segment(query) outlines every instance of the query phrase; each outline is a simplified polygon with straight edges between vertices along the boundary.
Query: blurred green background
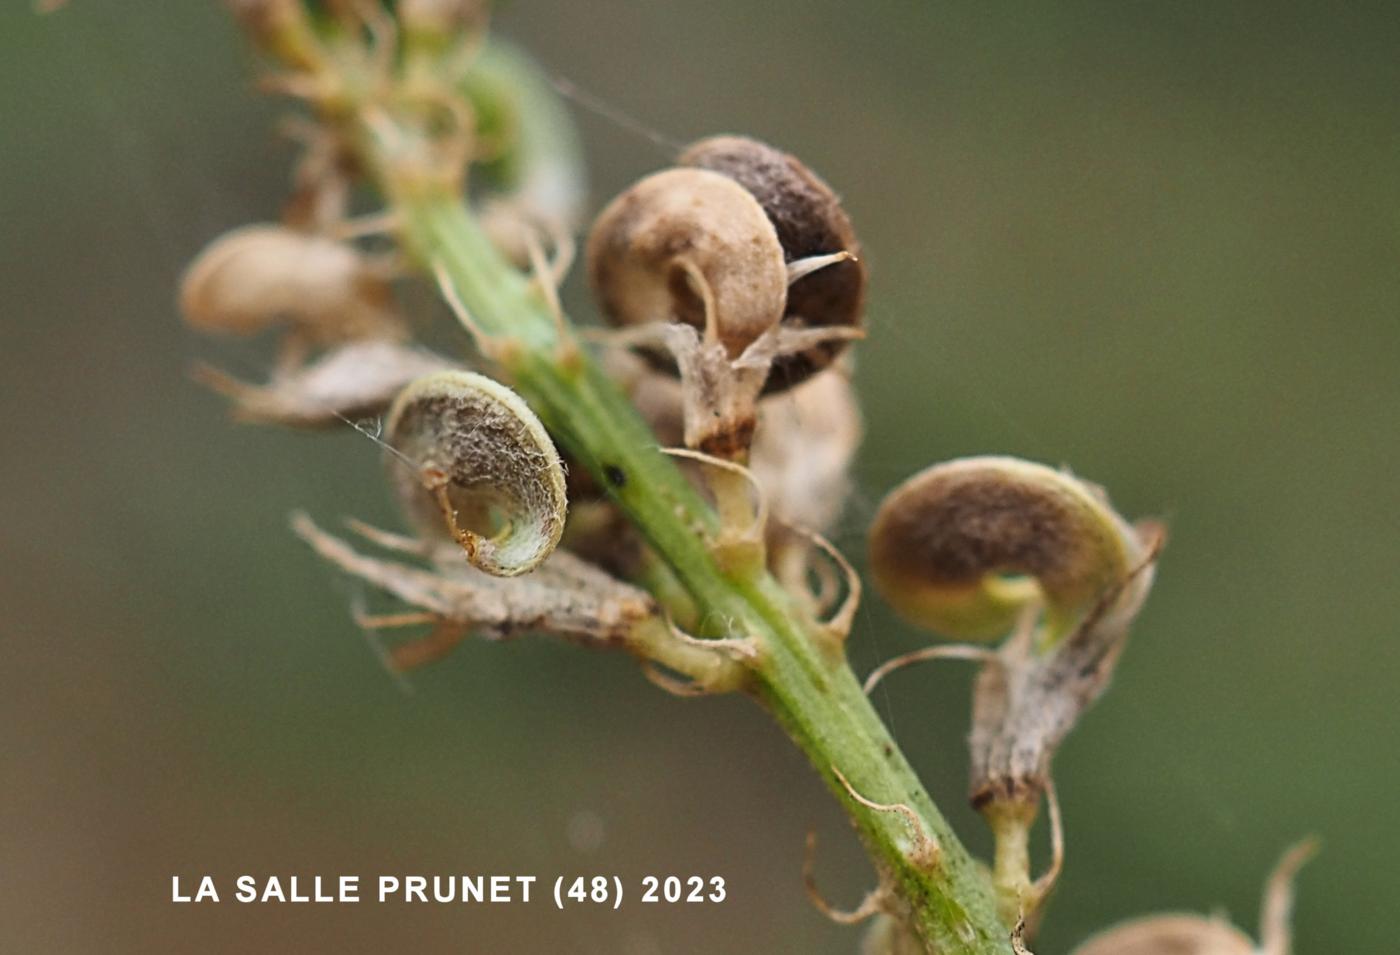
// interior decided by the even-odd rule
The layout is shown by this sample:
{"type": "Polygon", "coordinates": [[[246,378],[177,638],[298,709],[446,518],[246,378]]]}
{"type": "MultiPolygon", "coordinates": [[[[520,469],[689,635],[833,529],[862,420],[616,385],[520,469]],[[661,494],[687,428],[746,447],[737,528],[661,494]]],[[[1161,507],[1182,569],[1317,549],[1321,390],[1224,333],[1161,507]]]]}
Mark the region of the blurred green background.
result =
{"type": "MultiPolygon", "coordinates": [[[[1155,591],[1112,688],[1055,764],[1068,830],[1069,866],[1037,952],[1058,955],[1099,925],[1155,909],[1224,910],[1253,932],[1261,883],[1281,849],[1306,832],[1322,835],[1326,851],[1302,876],[1296,921],[1300,954],[1388,949],[1397,857],[1397,473],[1400,469],[1400,20],[1394,5],[897,2],[518,2],[497,21],[559,74],[676,139],[744,130],[797,152],[843,191],[872,263],[871,336],[858,355],[869,433],[859,472],[862,489],[837,537],[854,553],[880,494],[935,459],[996,450],[1064,464],[1109,487],[1125,514],[1166,516],[1173,532],[1155,591]]],[[[352,587],[310,556],[285,528],[290,509],[392,522],[374,447],[358,435],[306,436],[228,424],[224,405],[185,377],[197,356],[256,374],[259,353],[199,340],[178,323],[172,293],[183,263],[221,230],[276,215],[292,152],[271,130],[284,107],[253,95],[249,55],[216,3],[81,0],[45,19],[13,0],[0,13],[0,386],[6,425],[0,467],[3,789],[0,793],[0,949],[11,952],[296,951],[853,952],[859,935],[828,924],[805,901],[798,874],[805,830],[822,832],[818,878],[835,901],[853,904],[873,876],[826,792],[781,735],[744,699],[675,702],[646,685],[629,661],[530,639],[507,646],[471,644],[401,687],[386,675],[347,617],[352,587]],[[171,906],[169,877],[292,873],[723,874],[731,892],[723,907],[625,905],[619,913],[522,906],[171,906]]],[[[968,671],[951,662],[897,675],[877,699],[914,763],[975,848],[988,843],[963,799],[968,671]]],[[[668,158],[647,139],[583,113],[598,203],[668,158]]],[[[922,642],[871,600],[852,645],[861,668],[922,642]]],[[[589,308],[575,275],[573,308],[589,308]]]]}

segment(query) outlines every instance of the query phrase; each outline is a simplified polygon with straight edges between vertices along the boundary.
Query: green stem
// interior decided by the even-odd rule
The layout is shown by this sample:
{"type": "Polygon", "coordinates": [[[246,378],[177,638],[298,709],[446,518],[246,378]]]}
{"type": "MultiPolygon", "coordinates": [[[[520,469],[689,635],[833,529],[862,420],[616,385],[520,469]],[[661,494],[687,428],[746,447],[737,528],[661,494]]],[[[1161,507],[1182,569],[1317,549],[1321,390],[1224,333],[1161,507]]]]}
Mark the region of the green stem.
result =
{"type": "MultiPolygon", "coordinates": [[[[339,129],[391,204],[406,250],[441,277],[460,298],[484,352],[497,361],[560,442],[591,472],[651,544],[690,599],[707,635],[746,638],[759,648],[752,667],[755,694],[804,753],[846,810],[889,891],[886,908],[939,955],[1012,955],[1009,929],[999,918],[991,877],[969,855],[931,800],[866,697],[834,637],[809,617],[752,556],[716,547],[721,521],[656,444],[655,437],[625,396],[581,347],[564,319],[553,314],[542,292],[498,253],[463,202],[459,188],[463,142],[442,125],[443,96],[427,95],[446,65],[435,62],[453,38],[409,35],[407,60],[412,82],[384,83],[382,75],[364,75],[364,64],[377,60],[355,48],[340,57],[334,36],[327,46],[302,8],[279,6],[280,20],[249,19],[255,38],[317,88],[329,90],[318,104],[323,120],[339,129]]],[[[525,101],[550,98],[543,83],[521,82],[517,73],[531,69],[525,59],[492,60],[479,61],[475,90],[479,110],[490,106],[492,88],[503,86],[519,95],[518,107],[548,125],[549,107],[525,101]]],[[[569,162],[567,141],[524,131],[520,137],[536,159],[569,162]]],[[[444,84],[448,97],[462,91],[444,84]]]]}
{"type": "Polygon", "coordinates": [[[724,635],[756,637],[763,649],[756,669],[758,697],[806,755],[849,814],[882,876],[894,890],[899,913],[932,950],[949,955],[1005,955],[1012,951],[1007,929],[999,919],[992,885],[938,811],[866,697],[843,655],[805,617],[770,575],[721,566],[708,546],[719,526],[715,514],[656,445],[655,438],[622,393],[549,312],[537,290],[499,255],[456,195],[449,190],[393,176],[391,163],[379,163],[384,185],[399,216],[406,247],[423,262],[443,270],[502,366],[566,447],[604,484],[696,602],[703,619],[726,622],[724,635]],[[836,769],[867,802],[907,805],[918,817],[920,834],[906,813],[872,807],[853,797],[837,776],[836,769]],[[939,849],[934,863],[919,848],[929,838],[939,849]]]}

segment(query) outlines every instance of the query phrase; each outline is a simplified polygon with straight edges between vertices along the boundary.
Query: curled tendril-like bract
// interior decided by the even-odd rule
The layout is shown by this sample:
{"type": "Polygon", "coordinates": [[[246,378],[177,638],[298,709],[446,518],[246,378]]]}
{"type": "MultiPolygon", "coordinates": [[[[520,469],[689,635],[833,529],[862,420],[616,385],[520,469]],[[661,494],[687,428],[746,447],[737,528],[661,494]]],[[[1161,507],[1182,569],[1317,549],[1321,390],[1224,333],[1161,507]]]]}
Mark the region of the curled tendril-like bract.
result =
{"type": "Polygon", "coordinates": [[[1009,633],[1026,606],[1044,601],[1043,645],[1049,645],[1070,632],[1090,614],[1104,612],[1101,602],[1116,595],[1117,610],[1133,613],[1146,588],[1124,588],[1149,558],[1150,543],[1113,511],[1100,489],[1067,473],[1009,457],[973,457],[937,465],[915,475],[888,495],[875,518],[870,537],[871,566],[877,587],[896,610],[912,622],[952,638],[993,639],[1009,633]]]}
{"type": "Polygon", "coordinates": [[[559,455],[540,421],[519,396],[501,384],[474,372],[446,371],[419,378],[402,391],[389,412],[385,436],[394,453],[387,458],[391,479],[409,519],[426,535],[457,539],[473,566],[496,576],[514,576],[533,570],[554,550],[563,531],[566,511],[565,477],[559,455]]]}

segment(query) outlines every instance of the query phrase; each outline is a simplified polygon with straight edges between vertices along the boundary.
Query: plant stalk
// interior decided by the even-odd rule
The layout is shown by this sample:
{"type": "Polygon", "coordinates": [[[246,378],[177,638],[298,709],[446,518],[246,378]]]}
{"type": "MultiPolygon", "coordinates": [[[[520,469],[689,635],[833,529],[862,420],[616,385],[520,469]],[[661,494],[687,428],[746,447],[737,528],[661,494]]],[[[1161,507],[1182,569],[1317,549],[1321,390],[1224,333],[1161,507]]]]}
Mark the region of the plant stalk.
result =
{"type": "Polygon", "coordinates": [[[881,877],[891,889],[894,911],[932,950],[945,955],[1010,955],[1009,929],[1000,921],[991,881],[965,849],[933,803],[868,700],[840,649],[834,650],[767,571],[723,567],[707,544],[719,530],[718,518],[656,444],[655,438],[626,398],[553,314],[537,289],[496,251],[454,189],[399,172],[391,156],[370,154],[367,165],[376,170],[397,217],[405,247],[418,261],[446,278],[464,305],[482,342],[565,447],[603,484],[696,602],[702,619],[725,622],[718,636],[755,637],[763,649],[756,668],[756,695],[807,757],[850,816],[881,877]],[[930,839],[938,849],[933,860],[919,850],[930,839]],[[866,804],[907,805],[911,814],[866,804]],[[865,802],[854,797],[836,771],[865,802]]]}

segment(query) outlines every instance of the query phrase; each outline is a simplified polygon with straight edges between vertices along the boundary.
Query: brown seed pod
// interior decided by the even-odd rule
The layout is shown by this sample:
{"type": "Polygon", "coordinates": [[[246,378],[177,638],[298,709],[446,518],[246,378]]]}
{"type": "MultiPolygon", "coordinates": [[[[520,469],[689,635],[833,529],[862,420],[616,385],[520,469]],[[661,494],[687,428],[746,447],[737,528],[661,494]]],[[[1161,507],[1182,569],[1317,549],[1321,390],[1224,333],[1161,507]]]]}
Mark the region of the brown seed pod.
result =
{"type": "MultiPolygon", "coordinates": [[[[919,473],[891,492],[882,504],[870,531],[871,568],[877,586],[895,609],[912,622],[946,635],[968,639],[994,638],[1006,635],[1027,603],[1044,599],[1047,642],[1060,638],[1097,607],[1099,601],[1130,578],[1147,558],[1147,542],[1107,505],[1099,489],[1064,472],[1014,458],[980,457],[947,462],[919,473]]],[[[1121,595],[1120,602],[1146,595],[1144,585],[1121,595]]]]}
{"type": "Polygon", "coordinates": [[[567,505],[564,472],[558,453],[539,420],[520,397],[506,387],[482,375],[463,371],[446,371],[422,377],[404,389],[391,407],[385,431],[393,452],[386,461],[390,476],[409,519],[428,537],[456,539],[473,565],[495,576],[514,576],[532,570],[556,548],[563,531],[567,505]]]}
{"type": "Polygon", "coordinates": [[[782,318],[787,291],[787,273],[783,251],[774,227],[755,198],[731,178],[701,169],[668,169],[642,179],[611,202],[597,218],[587,242],[588,271],[604,311],[619,325],[638,326],[671,320],[701,328],[707,340],[722,343],[731,360],[782,318]]]}
{"type": "Polygon", "coordinates": [[[1241,931],[1224,921],[1188,914],[1172,914],[1147,917],[1124,923],[1097,934],[1074,951],[1074,955],[1254,955],[1255,948],[1253,941],[1241,931]]]}
{"type": "Polygon", "coordinates": [[[871,571],[876,586],[901,616],[942,635],[972,639],[1006,639],[980,673],[974,686],[973,723],[969,736],[971,800],[991,821],[998,843],[998,857],[1025,863],[1024,852],[1008,848],[1024,841],[1050,779],[1050,763],[1059,745],[1109,683],[1135,617],[1150,590],[1164,532],[1158,524],[1128,525],[1109,505],[1102,490],[1067,473],[1012,457],[977,457],[953,461],[927,469],[894,490],[881,505],[870,534],[871,571]]]}
{"type": "MultiPolygon", "coordinates": [[[[806,327],[859,327],[863,320],[866,273],[854,229],[833,189],[795,157],[754,139],[737,136],[716,136],[691,144],[679,158],[680,165],[716,171],[735,180],[757,199],[775,228],[787,262],[845,251],[853,257],[824,267],[795,280],[788,290],[785,317],[806,327]]],[[[845,348],[849,341],[829,340],[798,353],[779,357],[765,387],[769,393],[791,387],[832,362],[845,348]]]]}
{"type": "Polygon", "coordinates": [[[400,325],[392,310],[389,283],[372,269],[358,250],[348,244],[274,225],[250,225],[224,234],[204,249],[185,271],[180,291],[180,306],[187,323],[202,330],[251,335],[284,321],[311,341],[332,342],[397,333],[400,325]]]}

